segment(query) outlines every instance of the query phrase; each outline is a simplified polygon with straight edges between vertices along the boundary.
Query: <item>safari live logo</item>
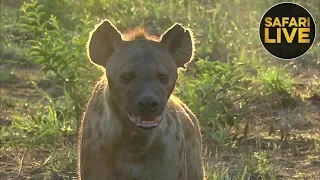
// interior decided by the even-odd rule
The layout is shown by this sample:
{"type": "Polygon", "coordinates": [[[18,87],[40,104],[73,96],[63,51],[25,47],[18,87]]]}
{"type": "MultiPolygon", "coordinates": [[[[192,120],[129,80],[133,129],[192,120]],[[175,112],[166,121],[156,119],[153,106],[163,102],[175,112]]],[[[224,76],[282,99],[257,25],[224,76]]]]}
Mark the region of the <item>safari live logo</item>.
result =
{"type": "Polygon", "coordinates": [[[262,44],[269,53],[274,56],[280,59],[287,60],[291,60],[300,57],[306,53],[310,48],[315,40],[316,32],[315,22],[312,16],[308,10],[302,6],[298,4],[290,2],[283,2],[273,6],[265,13],[260,22],[260,27],[259,31],[262,44]]]}

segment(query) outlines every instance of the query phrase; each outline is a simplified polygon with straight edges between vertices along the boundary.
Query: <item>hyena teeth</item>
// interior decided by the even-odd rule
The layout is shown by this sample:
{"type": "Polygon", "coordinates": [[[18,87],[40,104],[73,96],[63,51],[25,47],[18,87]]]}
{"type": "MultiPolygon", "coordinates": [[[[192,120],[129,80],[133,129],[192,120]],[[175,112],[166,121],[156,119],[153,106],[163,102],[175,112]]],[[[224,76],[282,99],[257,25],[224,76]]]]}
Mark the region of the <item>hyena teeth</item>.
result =
{"type": "Polygon", "coordinates": [[[152,121],[142,121],[142,124],[156,124],[152,121]]]}

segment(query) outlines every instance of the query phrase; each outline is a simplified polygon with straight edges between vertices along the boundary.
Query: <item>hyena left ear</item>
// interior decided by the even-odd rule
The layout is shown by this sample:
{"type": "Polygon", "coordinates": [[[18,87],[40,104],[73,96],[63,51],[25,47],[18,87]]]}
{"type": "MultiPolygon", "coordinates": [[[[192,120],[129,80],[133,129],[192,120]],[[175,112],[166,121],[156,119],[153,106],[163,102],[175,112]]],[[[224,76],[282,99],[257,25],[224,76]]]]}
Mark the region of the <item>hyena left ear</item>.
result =
{"type": "Polygon", "coordinates": [[[109,20],[106,20],[101,23],[97,25],[93,31],[92,31],[87,45],[87,49],[88,55],[90,59],[93,63],[101,66],[106,67],[106,65],[107,61],[117,48],[122,41],[122,36],[120,32],[117,29],[109,20]]]}
{"type": "Polygon", "coordinates": [[[169,51],[173,57],[177,66],[179,67],[183,67],[184,68],[186,64],[192,60],[194,51],[193,36],[191,30],[187,29],[186,29],[182,26],[178,24],[175,24],[164,33],[161,37],[161,43],[165,44],[169,51]]]}

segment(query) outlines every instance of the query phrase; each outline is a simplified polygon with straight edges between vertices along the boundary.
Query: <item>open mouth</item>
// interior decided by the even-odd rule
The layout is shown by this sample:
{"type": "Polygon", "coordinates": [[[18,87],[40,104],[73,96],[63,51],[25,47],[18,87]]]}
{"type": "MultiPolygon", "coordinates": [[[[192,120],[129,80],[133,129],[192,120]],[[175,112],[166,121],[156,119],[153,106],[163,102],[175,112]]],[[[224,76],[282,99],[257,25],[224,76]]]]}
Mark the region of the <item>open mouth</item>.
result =
{"type": "Polygon", "coordinates": [[[132,123],[138,127],[144,129],[152,129],[156,127],[160,124],[162,118],[160,117],[162,116],[134,116],[131,111],[127,111],[127,115],[131,123],[132,123]]]}

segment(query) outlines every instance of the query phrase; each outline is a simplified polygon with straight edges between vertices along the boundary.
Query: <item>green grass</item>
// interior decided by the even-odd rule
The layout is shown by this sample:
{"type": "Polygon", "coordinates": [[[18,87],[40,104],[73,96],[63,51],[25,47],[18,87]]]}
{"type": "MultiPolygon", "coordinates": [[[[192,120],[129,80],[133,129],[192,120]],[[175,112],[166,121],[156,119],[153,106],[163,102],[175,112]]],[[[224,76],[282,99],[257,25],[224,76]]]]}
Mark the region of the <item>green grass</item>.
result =
{"type": "Polygon", "coordinates": [[[0,73],[0,82],[5,83],[12,83],[16,82],[17,78],[14,71],[2,70],[0,73]]]}
{"type": "MultiPolygon", "coordinates": [[[[96,23],[106,18],[111,20],[121,31],[141,25],[158,35],[176,22],[182,23],[185,27],[192,29],[196,38],[196,56],[186,71],[181,71],[175,93],[186,102],[198,117],[204,134],[215,146],[229,149],[232,148],[233,136],[241,133],[241,128],[259,124],[257,115],[251,109],[258,107],[265,98],[269,98],[266,107],[261,114],[273,111],[268,105],[278,101],[282,101],[275,108],[287,108],[283,102],[297,101],[295,85],[295,81],[292,75],[292,70],[301,71],[306,69],[319,67],[320,44],[318,40],[307,54],[293,63],[278,60],[267,53],[261,45],[258,34],[258,24],[264,12],[280,0],[256,1],[252,0],[198,1],[184,0],[162,1],[151,0],[147,1],[83,0],[76,1],[64,0],[58,1],[26,0],[20,10],[1,6],[1,43],[0,66],[8,68],[0,73],[0,83],[13,84],[30,79],[22,79],[16,75],[22,66],[40,66],[42,73],[32,81],[32,89],[40,96],[32,101],[36,103],[18,102],[5,98],[0,101],[4,112],[9,112],[8,117],[12,123],[8,126],[0,126],[0,145],[5,149],[15,148],[44,153],[38,160],[48,160],[35,174],[66,179],[74,175],[76,163],[76,136],[80,118],[93,85],[101,73],[90,64],[86,55],[85,47],[89,32],[96,23]],[[52,88],[62,90],[62,93],[51,93],[52,88]],[[59,94],[54,96],[49,94],[59,94]]],[[[259,151],[243,156],[233,169],[221,160],[207,163],[208,179],[277,179],[275,166],[267,151],[259,151]]],[[[316,20],[320,18],[319,4],[318,0],[304,1],[296,1],[310,10],[316,20]]],[[[315,97],[319,94],[319,77],[313,77],[303,97],[315,97]]],[[[314,145],[319,152],[319,142],[315,141],[314,145]]],[[[40,164],[32,164],[38,168],[40,164]]]]}
{"type": "MultiPolygon", "coordinates": [[[[264,151],[259,152],[255,152],[244,157],[240,157],[236,165],[229,166],[225,162],[220,159],[216,159],[211,161],[207,161],[207,163],[205,166],[208,180],[226,180],[237,179],[241,180],[254,179],[269,179],[271,180],[276,179],[276,166],[271,161],[269,155],[264,151]]],[[[204,156],[210,158],[212,154],[205,154],[204,156]]]]}

